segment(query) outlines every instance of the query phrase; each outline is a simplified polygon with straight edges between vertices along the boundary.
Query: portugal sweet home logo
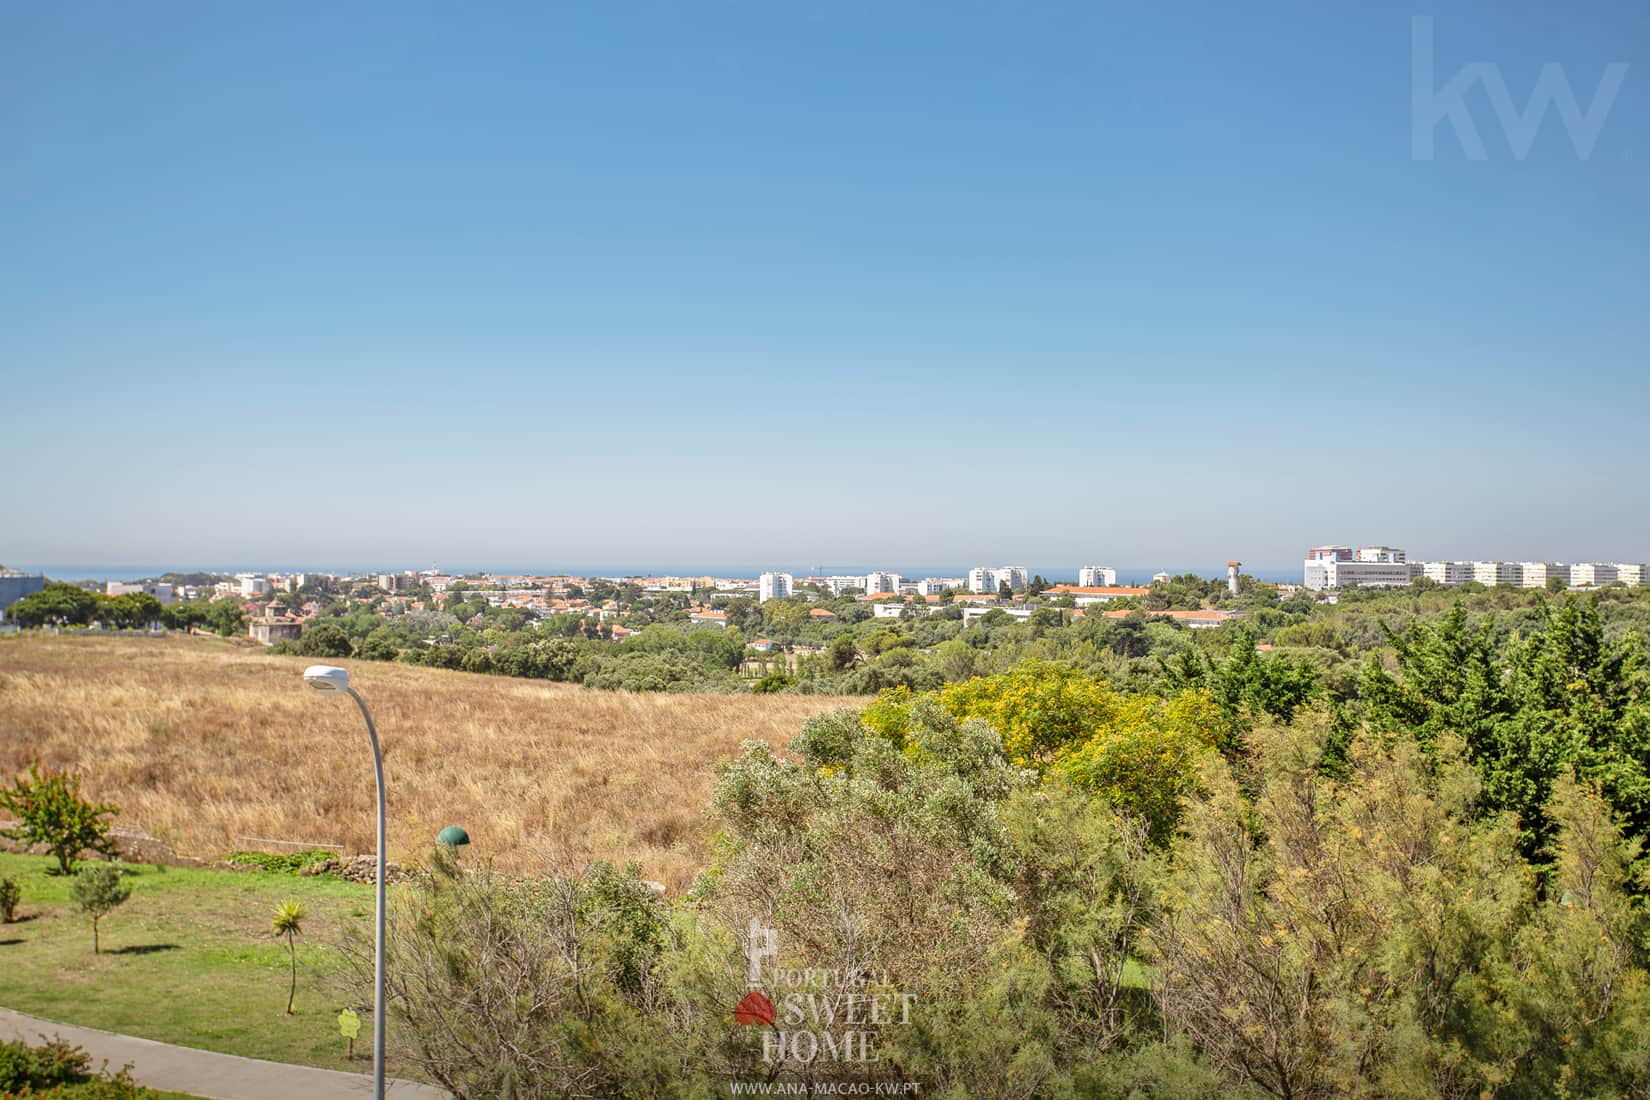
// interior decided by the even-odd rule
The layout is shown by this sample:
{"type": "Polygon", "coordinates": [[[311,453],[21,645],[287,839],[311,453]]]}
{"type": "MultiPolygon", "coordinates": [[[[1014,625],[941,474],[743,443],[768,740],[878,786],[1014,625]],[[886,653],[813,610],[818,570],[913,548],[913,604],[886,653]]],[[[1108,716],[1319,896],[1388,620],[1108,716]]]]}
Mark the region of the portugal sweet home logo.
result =
{"type": "Polygon", "coordinates": [[[877,1060],[875,1041],[883,1025],[908,1023],[915,996],[891,990],[886,974],[843,968],[790,968],[778,966],[779,948],[777,931],[754,917],[749,922],[746,935],[747,991],[734,1008],[735,1023],[762,1028],[762,1061],[771,1064],[790,1062],[809,1064],[817,1062],[869,1063],[877,1060]]]}

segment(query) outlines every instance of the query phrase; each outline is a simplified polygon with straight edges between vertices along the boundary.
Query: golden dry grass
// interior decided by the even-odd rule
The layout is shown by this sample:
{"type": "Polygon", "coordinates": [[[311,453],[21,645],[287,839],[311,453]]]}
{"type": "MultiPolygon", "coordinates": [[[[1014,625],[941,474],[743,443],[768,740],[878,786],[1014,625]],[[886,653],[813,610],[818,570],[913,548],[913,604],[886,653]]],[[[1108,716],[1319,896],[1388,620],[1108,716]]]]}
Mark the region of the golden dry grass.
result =
{"type": "MultiPolygon", "coordinates": [[[[390,798],[389,849],[392,860],[417,856],[444,824],[461,823],[471,835],[474,855],[492,857],[503,870],[530,871],[551,859],[637,859],[647,875],[679,892],[703,865],[709,850],[703,811],[718,764],[732,758],[745,738],[781,745],[795,735],[805,718],[846,702],[824,697],[621,694],[546,683],[349,660],[352,680],[367,698],[381,733],[390,798]]],[[[202,638],[26,637],[0,639],[0,778],[36,760],[83,774],[86,794],[120,806],[119,825],[151,832],[188,854],[220,859],[241,835],[343,843],[354,853],[373,850],[373,796],[369,748],[360,716],[348,699],[313,694],[300,681],[305,658],[269,656],[259,648],[202,638]]]]}

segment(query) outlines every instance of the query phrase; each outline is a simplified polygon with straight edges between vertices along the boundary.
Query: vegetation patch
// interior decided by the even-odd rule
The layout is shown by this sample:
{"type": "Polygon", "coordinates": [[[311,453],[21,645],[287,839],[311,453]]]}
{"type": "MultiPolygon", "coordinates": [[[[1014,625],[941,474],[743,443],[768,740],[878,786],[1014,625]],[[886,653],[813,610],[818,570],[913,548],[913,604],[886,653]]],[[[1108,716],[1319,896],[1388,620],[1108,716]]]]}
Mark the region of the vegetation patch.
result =
{"type": "Polygon", "coordinates": [[[229,856],[227,862],[232,866],[285,874],[316,873],[315,869],[336,861],[338,857],[336,852],[325,849],[311,849],[290,853],[272,853],[256,851],[236,851],[229,856]]]}

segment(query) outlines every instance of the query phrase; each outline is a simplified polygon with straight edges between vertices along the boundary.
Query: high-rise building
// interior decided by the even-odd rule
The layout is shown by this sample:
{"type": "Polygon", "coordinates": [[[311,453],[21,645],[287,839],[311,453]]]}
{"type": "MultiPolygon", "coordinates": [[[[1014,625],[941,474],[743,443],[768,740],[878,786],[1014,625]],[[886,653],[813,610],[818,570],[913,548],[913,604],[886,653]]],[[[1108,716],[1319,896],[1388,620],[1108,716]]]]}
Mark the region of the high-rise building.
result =
{"type": "Polygon", "coordinates": [[[968,578],[951,578],[929,577],[918,582],[917,590],[921,596],[940,595],[947,589],[960,590],[968,587],[968,578]]]}
{"type": "Polygon", "coordinates": [[[866,578],[862,576],[839,575],[826,577],[825,581],[833,596],[839,596],[849,589],[864,589],[866,578]]]}
{"type": "Polygon", "coordinates": [[[1115,568],[1089,565],[1081,567],[1078,571],[1078,587],[1112,587],[1117,585],[1116,572],[1115,568]]]}
{"type": "Polygon", "coordinates": [[[1617,580],[1631,587],[1638,587],[1646,585],[1646,565],[1642,563],[1617,563],[1615,567],[1617,572],[1617,580]]]}
{"type": "Polygon", "coordinates": [[[898,594],[900,588],[901,580],[900,575],[890,572],[870,572],[864,579],[864,588],[867,595],[898,594]]]}
{"type": "Polygon", "coordinates": [[[759,592],[759,602],[766,602],[770,600],[787,598],[792,594],[793,584],[793,575],[786,573],[768,572],[760,575],[758,584],[759,592]]]}

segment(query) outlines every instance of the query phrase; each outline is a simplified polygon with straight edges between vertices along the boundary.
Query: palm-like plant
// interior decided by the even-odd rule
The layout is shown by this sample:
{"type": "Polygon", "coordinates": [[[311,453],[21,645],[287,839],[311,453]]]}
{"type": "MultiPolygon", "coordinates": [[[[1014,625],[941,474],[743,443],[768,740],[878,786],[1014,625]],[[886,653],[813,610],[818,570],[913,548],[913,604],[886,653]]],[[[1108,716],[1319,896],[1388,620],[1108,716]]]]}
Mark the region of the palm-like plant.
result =
{"type": "Polygon", "coordinates": [[[286,1010],[287,1015],[292,1015],[296,989],[296,962],[295,937],[302,932],[302,922],[307,915],[301,903],[296,900],[288,900],[281,904],[275,912],[272,922],[273,933],[277,937],[285,936],[288,942],[291,965],[291,982],[286,1010]]]}

